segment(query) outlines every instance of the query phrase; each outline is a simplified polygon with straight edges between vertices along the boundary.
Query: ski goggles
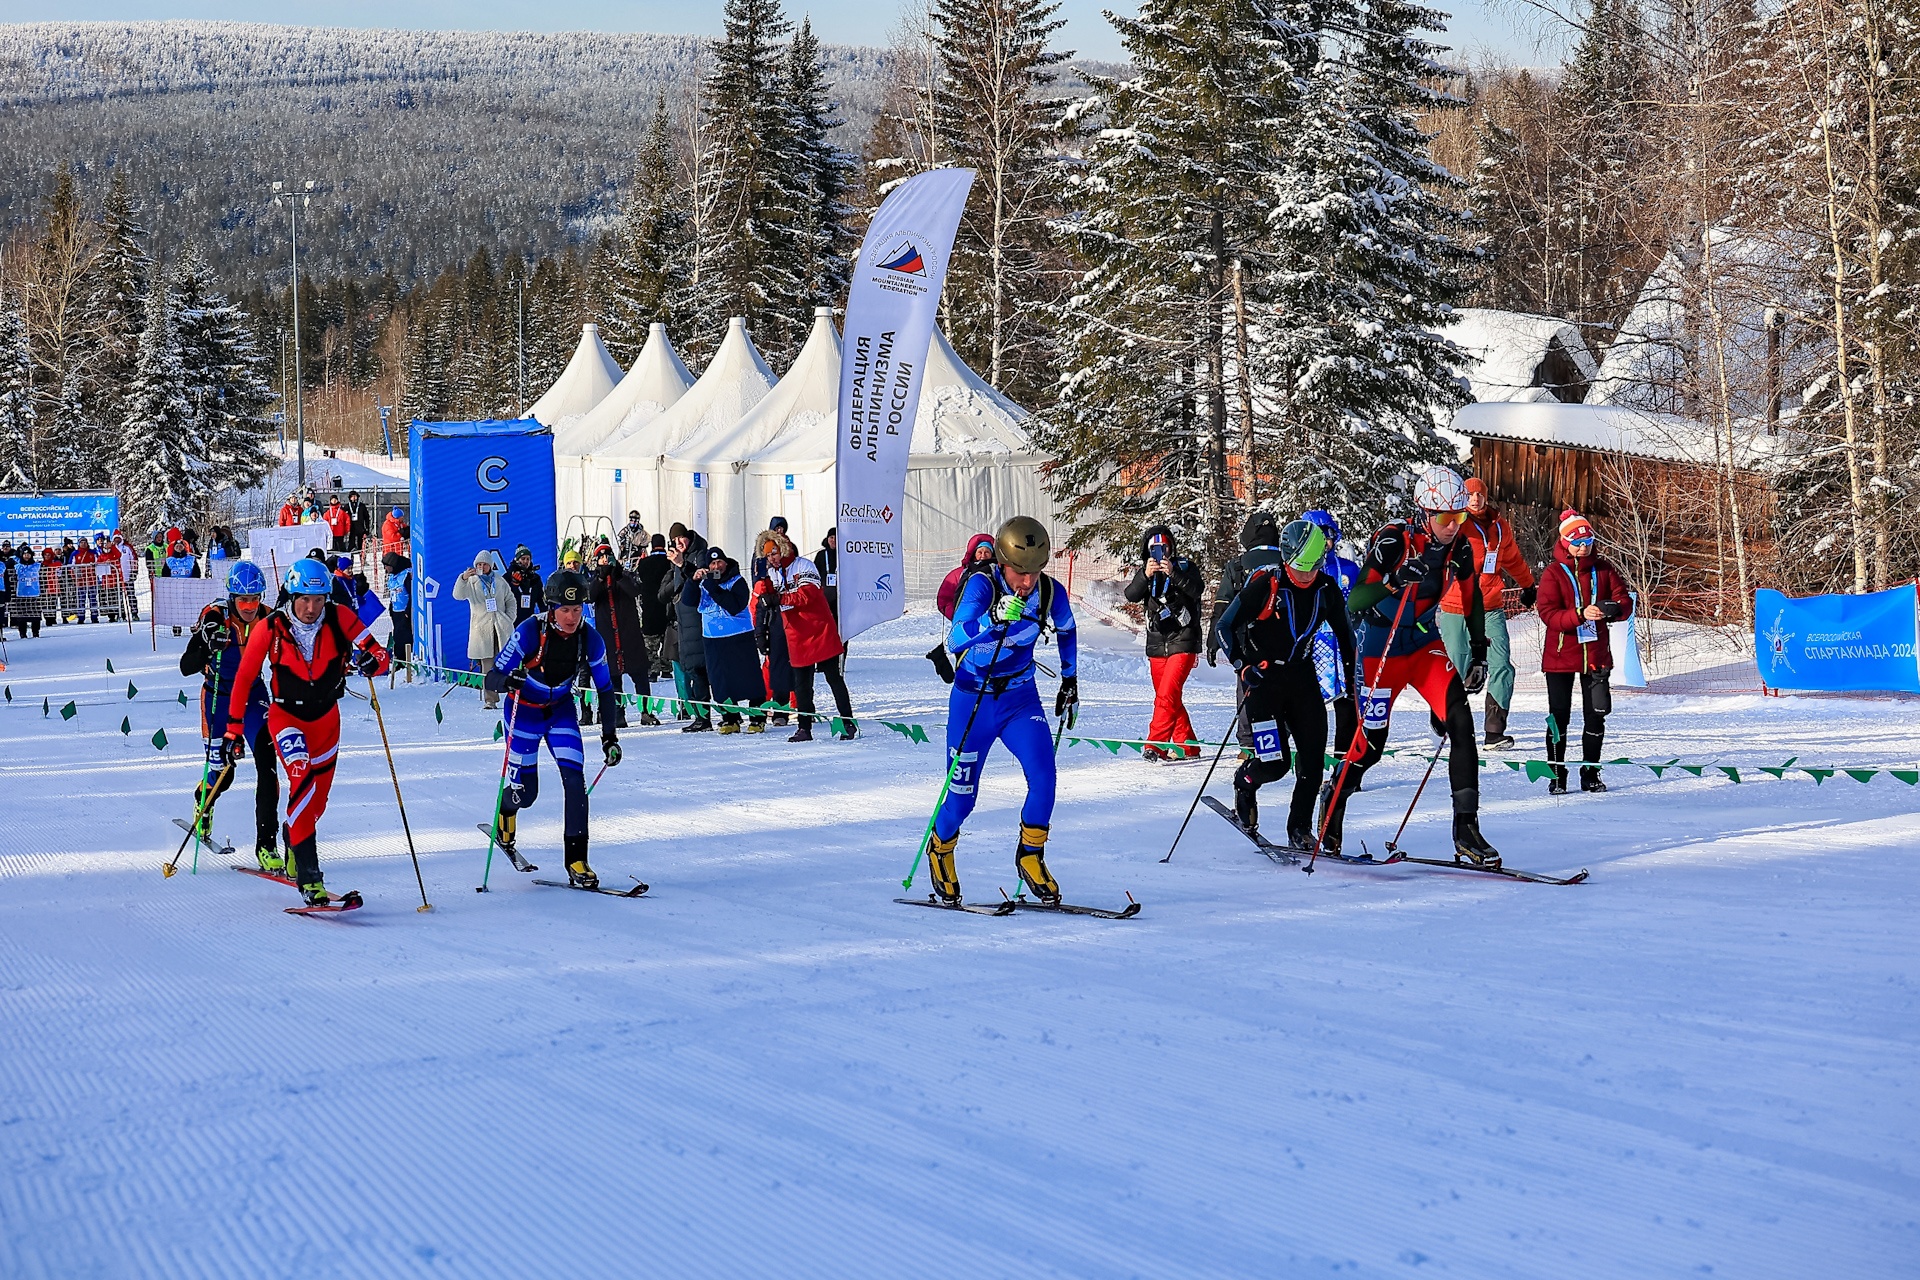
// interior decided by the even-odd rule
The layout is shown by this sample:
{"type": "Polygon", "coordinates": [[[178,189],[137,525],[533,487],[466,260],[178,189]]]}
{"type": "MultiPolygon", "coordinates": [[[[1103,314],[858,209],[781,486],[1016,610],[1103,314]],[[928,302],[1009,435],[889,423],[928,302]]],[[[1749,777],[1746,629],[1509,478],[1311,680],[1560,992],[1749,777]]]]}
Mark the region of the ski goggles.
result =
{"type": "Polygon", "coordinates": [[[1305,575],[1318,572],[1324,564],[1328,551],[1328,542],[1325,532],[1317,526],[1313,526],[1298,550],[1286,561],[1287,567],[1300,574],[1305,575]]]}
{"type": "Polygon", "coordinates": [[[1568,539],[1567,544],[1569,548],[1581,551],[1590,551],[1595,544],[1596,538],[1591,533],[1582,536],[1568,539]]]}
{"type": "Polygon", "coordinates": [[[1427,512],[1427,520],[1431,526],[1442,529],[1456,529],[1463,525],[1468,518],[1468,514],[1465,510],[1455,512],[1427,512]]]}

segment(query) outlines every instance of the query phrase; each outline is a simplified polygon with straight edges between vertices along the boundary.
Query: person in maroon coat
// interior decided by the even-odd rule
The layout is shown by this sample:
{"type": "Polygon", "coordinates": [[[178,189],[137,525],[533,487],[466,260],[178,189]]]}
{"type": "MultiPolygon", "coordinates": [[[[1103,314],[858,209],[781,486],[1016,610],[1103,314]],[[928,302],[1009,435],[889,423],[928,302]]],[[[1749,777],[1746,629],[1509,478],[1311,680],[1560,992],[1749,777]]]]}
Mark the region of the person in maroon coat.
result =
{"type": "MultiPolygon", "coordinates": [[[[1583,714],[1581,791],[1602,793],[1607,789],[1596,766],[1604,739],[1605,719],[1611,710],[1609,678],[1613,664],[1607,623],[1630,618],[1633,606],[1624,579],[1598,551],[1594,530],[1584,517],[1570,509],[1563,511],[1553,562],[1540,577],[1537,606],[1545,631],[1541,666],[1548,686],[1549,713],[1547,743],[1549,760],[1565,760],[1573,687],[1577,677],[1581,689],[1583,714]]],[[[1567,770],[1556,762],[1549,794],[1564,794],[1567,789],[1567,770]]]]}

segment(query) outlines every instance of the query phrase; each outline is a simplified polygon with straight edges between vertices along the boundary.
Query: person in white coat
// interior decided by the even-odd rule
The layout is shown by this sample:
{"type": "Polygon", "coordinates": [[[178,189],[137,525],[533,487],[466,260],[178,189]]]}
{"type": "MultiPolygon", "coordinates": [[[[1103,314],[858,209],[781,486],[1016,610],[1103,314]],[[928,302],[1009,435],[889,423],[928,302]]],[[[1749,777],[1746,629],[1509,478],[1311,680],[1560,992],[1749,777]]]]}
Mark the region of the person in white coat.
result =
{"type": "MultiPolygon", "coordinates": [[[[513,636],[516,613],[514,594],[503,572],[499,572],[490,550],[484,549],[477,553],[471,567],[461,573],[454,586],[453,596],[469,605],[468,657],[479,671],[489,669],[498,653],[513,636]]],[[[485,707],[498,707],[498,694],[490,689],[483,689],[485,707]]]]}

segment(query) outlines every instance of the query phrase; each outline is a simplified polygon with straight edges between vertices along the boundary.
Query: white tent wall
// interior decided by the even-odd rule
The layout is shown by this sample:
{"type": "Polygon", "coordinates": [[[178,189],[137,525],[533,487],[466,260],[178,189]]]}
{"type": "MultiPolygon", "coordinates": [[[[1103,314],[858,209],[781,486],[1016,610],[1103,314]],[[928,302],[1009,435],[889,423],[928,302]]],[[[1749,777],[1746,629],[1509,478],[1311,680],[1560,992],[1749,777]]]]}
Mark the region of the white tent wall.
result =
{"type": "Polygon", "coordinates": [[[1029,515],[1044,522],[1060,546],[1065,544],[1065,530],[1041,479],[1042,457],[1030,453],[980,455],[956,459],[950,456],[911,460],[907,474],[903,548],[908,594],[913,599],[932,598],[945,575],[960,562],[968,538],[979,532],[992,533],[1012,515],[1029,515]]]}

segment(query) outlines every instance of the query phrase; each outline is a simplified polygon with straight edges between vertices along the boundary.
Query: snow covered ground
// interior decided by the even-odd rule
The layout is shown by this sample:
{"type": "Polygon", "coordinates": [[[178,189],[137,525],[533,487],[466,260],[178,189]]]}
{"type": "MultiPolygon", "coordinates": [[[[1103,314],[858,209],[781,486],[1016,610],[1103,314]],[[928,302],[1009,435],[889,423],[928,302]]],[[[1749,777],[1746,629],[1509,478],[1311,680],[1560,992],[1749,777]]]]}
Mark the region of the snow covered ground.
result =
{"type": "MultiPolygon", "coordinates": [[[[369,906],[341,920],[283,916],[290,893],[199,858],[199,874],[161,879],[200,766],[173,640],[91,626],[12,643],[0,748],[0,1276],[1056,1276],[1893,1277],[1920,1272],[1918,792],[1889,778],[1745,782],[1617,770],[1611,795],[1554,799],[1505,768],[1485,773],[1485,829],[1514,866],[1594,875],[1566,889],[1425,869],[1275,868],[1203,809],[1168,866],[1163,855],[1202,773],[1083,746],[1066,750],[1051,861],[1073,899],[1147,904],[1133,921],[937,914],[891,903],[937,787],[941,752],[878,729],[853,745],[635,730],[595,798],[595,862],[609,883],[631,872],[655,887],[636,902],[538,888],[496,862],[490,895],[473,893],[501,752],[474,693],[405,686],[382,696],[434,912],[421,914],[370,709],[352,702],[321,850],[334,887],[363,890],[369,906]]],[[[1622,696],[1608,753],[1729,763],[1914,764],[1920,704],[1834,700],[1622,696]]],[[[923,612],[857,643],[850,677],[863,712],[938,721],[945,695],[920,657],[936,632],[923,612]]],[[[1147,690],[1135,639],[1087,627],[1088,732],[1140,737],[1147,690]]],[[[959,857],[972,897],[1010,887],[1018,773],[997,754],[959,857]]],[[[1377,770],[1348,827],[1378,848],[1419,778],[1411,755],[1377,770]]],[[[522,820],[523,847],[557,871],[557,791],[522,820]]],[[[1193,698],[1203,732],[1219,732],[1230,702],[1221,674],[1201,668],[1193,698]]],[[[1446,804],[1432,787],[1408,833],[1417,851],[1443,849],[1446,804]]],[[[246,842],[251,765],[217,815],[221,834],[246,842]]],[[[1515,731],[1537,736],[1544,704],[1523,689],[1515,731]]],[[[1401,744],[1424,745],[1423,710],[1396,725],[1401,744]]]]}

